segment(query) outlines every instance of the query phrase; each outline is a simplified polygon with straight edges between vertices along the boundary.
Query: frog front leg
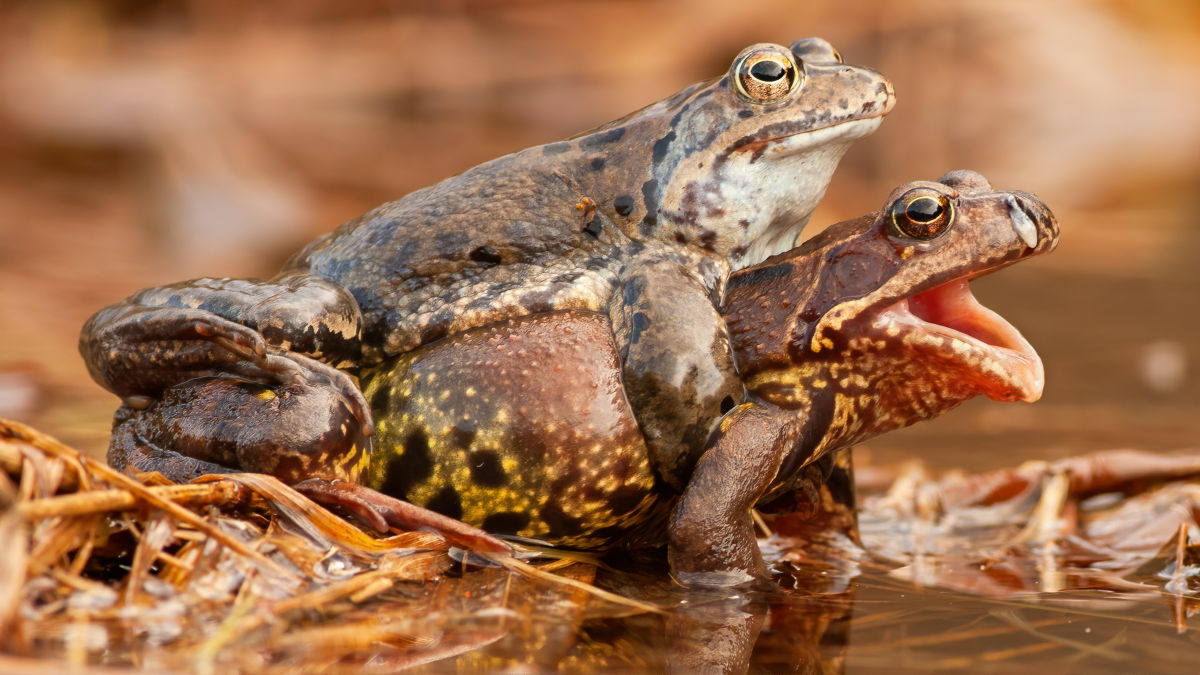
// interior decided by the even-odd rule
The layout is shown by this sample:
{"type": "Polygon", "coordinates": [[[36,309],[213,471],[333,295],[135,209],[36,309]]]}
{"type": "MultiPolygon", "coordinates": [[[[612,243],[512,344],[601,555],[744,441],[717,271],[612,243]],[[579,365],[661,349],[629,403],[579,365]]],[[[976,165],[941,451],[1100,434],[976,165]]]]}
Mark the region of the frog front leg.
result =
{"type": "Polygon", "coordinates": [[[744,388],[737,373],[724,322],[716,307],[723,270],[706,258],[683,258],[676,254],[661,256],[652,254],[633,261],[625,268],[610,314],[616,340],[620,346],[625,389],[648,448],[653,466],[661,478],[678,490],[682,490],[693,465],[703,451],[713,423],[744,398],[744,388]]]}
{"type": "Polygon", "coordinates": [[[334,367],[357,362],[362,319],[358,306],[350,293],[327,279],[303,273],[292,273],[267,281],[231,279],[201,279],[144,290],[91,316],[81,332],[80,350],[94,379],[134,408],[143,408],[168,387],[201,376],[234,375],[265,383],[334,387],[350,404],[355,415],[370,433],[370,411],[352,378],[334,367]]]}
{"type": "Polygon", "coordinates": [[[740,405],[721,420],[673,512],[669,527],[669,557],[672,574],[680,581],[688,585],[729,586],[766,580],[767,572],[755,538],[750,510],[776,482],[784,461],[795,449],[803,431],[803,421],[794,411],[782,409],[769,403],[756,401],[740,405]]]}

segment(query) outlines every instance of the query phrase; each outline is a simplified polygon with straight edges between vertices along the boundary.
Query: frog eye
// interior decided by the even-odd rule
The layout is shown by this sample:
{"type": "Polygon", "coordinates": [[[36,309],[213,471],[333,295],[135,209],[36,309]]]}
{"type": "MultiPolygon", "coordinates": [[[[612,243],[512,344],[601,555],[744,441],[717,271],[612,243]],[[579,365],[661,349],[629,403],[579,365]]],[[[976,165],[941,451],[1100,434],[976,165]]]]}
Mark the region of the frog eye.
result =
{"type": "Polygon", "coordinates": [[[802,72],[797,65],[790,51],[779,47],[770,46],[749,50],[734,63],[733,73],[738,92],[752,103],[768,103],[778,100],[794,91],[802,78],[802,72]]]}
{"type": "Polygon", "coordinates": [[[948,230],[954,219],[953,206],[946,196],[929,189],[917,188],[906,193],[894,202],[891,210],[892,222],[896,234],[912,239],[927,240],[934,238],[948,230]]]}

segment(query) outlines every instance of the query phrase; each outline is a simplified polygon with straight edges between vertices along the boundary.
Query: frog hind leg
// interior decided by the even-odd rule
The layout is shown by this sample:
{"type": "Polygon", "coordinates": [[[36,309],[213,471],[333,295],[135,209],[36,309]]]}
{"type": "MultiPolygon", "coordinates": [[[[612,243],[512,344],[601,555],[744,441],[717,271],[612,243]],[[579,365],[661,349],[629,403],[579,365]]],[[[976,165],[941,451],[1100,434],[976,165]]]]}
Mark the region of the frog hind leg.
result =
{"type": "Polygon", "coordinates": [[[370,444],[352,413],[352,404],[335,389],[297,385],[268,386],[255,381],[229,377],[201,377],[171,387],[142,410],[123,405],[116,416],[107,461],[116,468],[159,472],[180,483],[208,473],[253,472],[271,474],[289,484],[313,477],[355,479],[365,463],[370,444]]]}
{"type": "Polygon", "coordinates": [[[121,470],[157,471],[177,482],[187,482],[205,474],[252,472],[274,475],[321,505],[339,507],[378,531],[385,532],[391,527],[404,530],[430,528],[450,541],[474,551],[512,552],[506,543],[461,522],[354,484],[366,463],[371,441],[363,434],[351,412],[351,405],[337,390],[289,385],[269,387],[250,380],[205,376],[168,388],[159,399],[141,411],[125,405],[118,411],[108,455],[108,463],[121,470]]]}
{"type": "Polygon", "coordinates": [[[139,433],[137,417],[143,413],[126,405],[121,407],[116,414],[107,457],[108,464],[119,470],[129,472],[158,472],[178,483],[186,483],[202,475],[232,473],[238,470],[210,461],[202,460],[159,445],[145,438],[139,433]]]}
{"type": "Polygon", "coordinates": [[[354,297],[331,281],[302,273],[294,273],[269,281],[230,279],[201,279],[144,290],[93,315],[81,330],[79,349],[94,379],[135,409],[143,408],[169,387],[197,377],[227,375],[273,384],[335,387],[349,402],[368,434],[372,430],[369,409],[350,376],[332,366],[357,360],[362,319],[354,297]]]}

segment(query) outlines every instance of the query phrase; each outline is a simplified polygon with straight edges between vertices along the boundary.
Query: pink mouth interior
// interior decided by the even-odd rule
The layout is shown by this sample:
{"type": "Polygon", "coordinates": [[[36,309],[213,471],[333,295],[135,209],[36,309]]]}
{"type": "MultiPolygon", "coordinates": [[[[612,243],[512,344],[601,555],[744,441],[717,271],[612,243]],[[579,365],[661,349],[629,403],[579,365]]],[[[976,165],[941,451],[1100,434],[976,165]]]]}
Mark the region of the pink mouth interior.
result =
{"type": "Polygon", "coordinates": [[[1044,374],[1041,359],[1018,330],[997,313],[981,305],[972,294],[967,280],[956,280],[916,295],[895,305],[892,310],[901,314],[907,313],[919,322],[919,329],[964,342],[968,347],[962,359],[979,375],[984,393],[995,400],[1020,400],[1032,402],[1040,398],[1044,384],[1044,374]]]}

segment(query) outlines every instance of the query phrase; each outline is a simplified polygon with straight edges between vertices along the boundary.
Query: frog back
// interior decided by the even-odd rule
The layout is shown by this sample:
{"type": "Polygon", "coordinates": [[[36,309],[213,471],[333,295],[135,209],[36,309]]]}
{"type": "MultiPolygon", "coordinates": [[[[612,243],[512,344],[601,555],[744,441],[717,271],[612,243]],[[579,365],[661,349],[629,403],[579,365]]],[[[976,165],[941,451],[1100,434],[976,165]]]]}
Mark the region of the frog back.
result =
{"type": "Polygon", "coordinates": [[[525,155],[542,152],[539,147],[489,162],[364,214],[309,245],[285,264],[282,274],[301,269],[331,279],[353,293],[364,315],[364,361],[370,364],[466,329],[517,316],[560,309],[600,310],[611,294],[629,238],[586,196],[549,165],[542,166],[525,155]]]}

